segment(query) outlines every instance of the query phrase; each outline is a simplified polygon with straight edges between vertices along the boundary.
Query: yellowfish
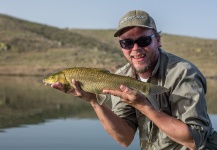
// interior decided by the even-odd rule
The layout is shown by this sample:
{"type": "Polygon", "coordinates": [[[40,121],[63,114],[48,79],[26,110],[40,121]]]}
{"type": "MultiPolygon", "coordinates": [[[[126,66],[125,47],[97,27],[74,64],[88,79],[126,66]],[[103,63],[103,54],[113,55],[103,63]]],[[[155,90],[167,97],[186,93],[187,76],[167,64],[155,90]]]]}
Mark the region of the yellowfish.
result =
{"type": "MultiPolygon", "coordinates": [[[[155,94],[160,94],[168,91],[169,90],[164,87],[155,85],[148,83],[143,82],[138,80],[131,77],[114,74],[113,74],[106,70],[98,68],[87,68],[77,67],[73,68],[69,68],[50,75],[48,77],[44,78],[43,82],[47,85],[53,84],[57,82],[61,82],[64,86],[64,91],[66,92],[74,88],[71,84],[72,79],[74,79],[79,82],[80,85],[83,90],[87,92],[94,93],[98,95],[102,95],[103,93],[102,94],[103,89],[107,89],[120,90],[120,85],[124,85],[132,89],[139,91],[145,95],[150,103],[155,107],[155,109],[159,110],[159,104],[156,99],[155,94]]],[[[101,104],[103,103],[102,101],[101,104]]]]}

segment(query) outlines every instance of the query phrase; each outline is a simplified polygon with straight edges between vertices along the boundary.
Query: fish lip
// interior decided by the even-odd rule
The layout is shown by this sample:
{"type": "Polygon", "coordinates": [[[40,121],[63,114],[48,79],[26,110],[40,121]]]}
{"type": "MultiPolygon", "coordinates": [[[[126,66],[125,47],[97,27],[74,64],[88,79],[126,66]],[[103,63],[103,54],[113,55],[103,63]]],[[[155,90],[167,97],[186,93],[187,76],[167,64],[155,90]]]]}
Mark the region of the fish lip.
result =
{"type": "Polygon", "coordinates": [[[46,83],[45,84],[46,86],[50,86],[52,84],[46,83]]]}
{"type": "Polygon", "coordinates": [[[53,83],[49,83],[45,81],[42,82],[47,86],[51,86],[52,84],[53,83]]]}

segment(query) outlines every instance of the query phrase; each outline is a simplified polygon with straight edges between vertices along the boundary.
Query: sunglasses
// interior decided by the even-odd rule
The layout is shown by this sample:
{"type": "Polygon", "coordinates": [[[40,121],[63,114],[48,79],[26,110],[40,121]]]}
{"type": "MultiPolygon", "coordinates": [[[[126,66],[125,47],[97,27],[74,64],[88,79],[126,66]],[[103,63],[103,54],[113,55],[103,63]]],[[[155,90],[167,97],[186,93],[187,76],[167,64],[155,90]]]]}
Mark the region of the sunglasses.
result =
{"type": "Polygon", "coordinates": [[[151,44],[152,42],[152,38],[157,34],[154,34],[149,36],[145,36],[139,37],[139,38],[135,40],[129,39],[119,40],[120,46],[124,49],[125,49],[129,50],[133,48],[135,43],[140,47],[145,47],[151,44]]]}

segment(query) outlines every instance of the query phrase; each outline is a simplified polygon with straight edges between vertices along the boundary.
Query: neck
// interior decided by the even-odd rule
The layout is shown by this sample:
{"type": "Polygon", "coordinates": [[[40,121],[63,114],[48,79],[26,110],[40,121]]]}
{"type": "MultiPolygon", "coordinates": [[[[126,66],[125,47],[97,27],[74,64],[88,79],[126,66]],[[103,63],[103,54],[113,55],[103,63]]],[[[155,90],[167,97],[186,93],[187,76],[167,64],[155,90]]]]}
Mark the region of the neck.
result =
{"type": "Polygon", "coordinates": [[[147,71],[149,72],[142,73],[138,73],[138,76],[144,79],[149,79],[151,77],[152,73],[152,71],[147,71]]]}
{"type": "Polygon", "coordinates": [[[150,78],[152,76],[152,72],[153,72],[155,67],[157,63],[157,62],[156,60],[153,64],[147,71],[143,72],[137,72],[137,73],[141,78],[146,79],[150,78]]]}

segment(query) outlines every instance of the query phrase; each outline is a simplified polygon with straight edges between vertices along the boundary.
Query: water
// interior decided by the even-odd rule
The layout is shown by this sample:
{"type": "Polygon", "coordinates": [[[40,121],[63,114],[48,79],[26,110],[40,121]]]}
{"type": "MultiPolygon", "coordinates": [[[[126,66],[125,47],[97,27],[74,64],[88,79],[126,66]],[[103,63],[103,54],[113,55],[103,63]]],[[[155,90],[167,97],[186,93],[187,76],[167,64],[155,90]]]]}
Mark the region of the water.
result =
{"type": "MultiPolygon", "coordinates": [[[[85,150],[89,149],[100,150],[126,150],[126,149],[130,150],[134,150],[139,149],[139,144],[138,133],[136,136],[132,144],[127,148],[122,147],[118,144],[106,133],[98,119],[59,119],[57,120],[50,120],[44,123],[40,124],[14,128],[6,129],[5,132],[0,132],[0,149],[3,150],[63,150],[85,150]]],[[[217,115],[210,115],[214,129],[217,130],[217,115]]]]}
{"type": "MultiPolygon", "coordinates": [[[[43,124],[33,125],[17,128],[8,129],[4,132],[0,133],[0,149],[3,150],[61,150],[85,150],[89,149],[100,150],[107,150],[116,149],[120,150],[125,149],[118,144],[106,133],[98,120],[88,119],[60,119],[56,120],[51,120],[43,124]]],[[[136,139],[128,149],[131,150],[139,149],[138,135],[136,139]]]]}
{"type": "MultiPolygon", "coordinates": [[[[100,122],[96,119],[74,119],[79,117],[90,118],[94,118],[95,114],[91,106],[80,99],[75,99],[71,96],[60,92],[45,86],[41,83],[41,79],[32,77],[25,78],[15,77],[3,77],[0,78],[0,132],[0,150],[85,150],[89,149],[98,150],[109,150],[113,149],[116,150],[134,150],[139,149],[139,141],[138,134],[136,134],[134,141],[128,148],[123,148],[110,137],[103,128],[100,122]],[[20,126],[24,124],[35,124],[31,125],[20,126]],[[56,118],[68,118],[66,119],[55,119],[56,118]],[[55,120],[48,120],[51,118],[55,120]]],[[[209,88],[207,96],[208,107],[211,113],[216,113],[216,105],[215,107],[217,80],[210,80],[208,86],[209,88]]],[[[217,115],[210,115],[215,130],[217,130],[217,115]]]]}

